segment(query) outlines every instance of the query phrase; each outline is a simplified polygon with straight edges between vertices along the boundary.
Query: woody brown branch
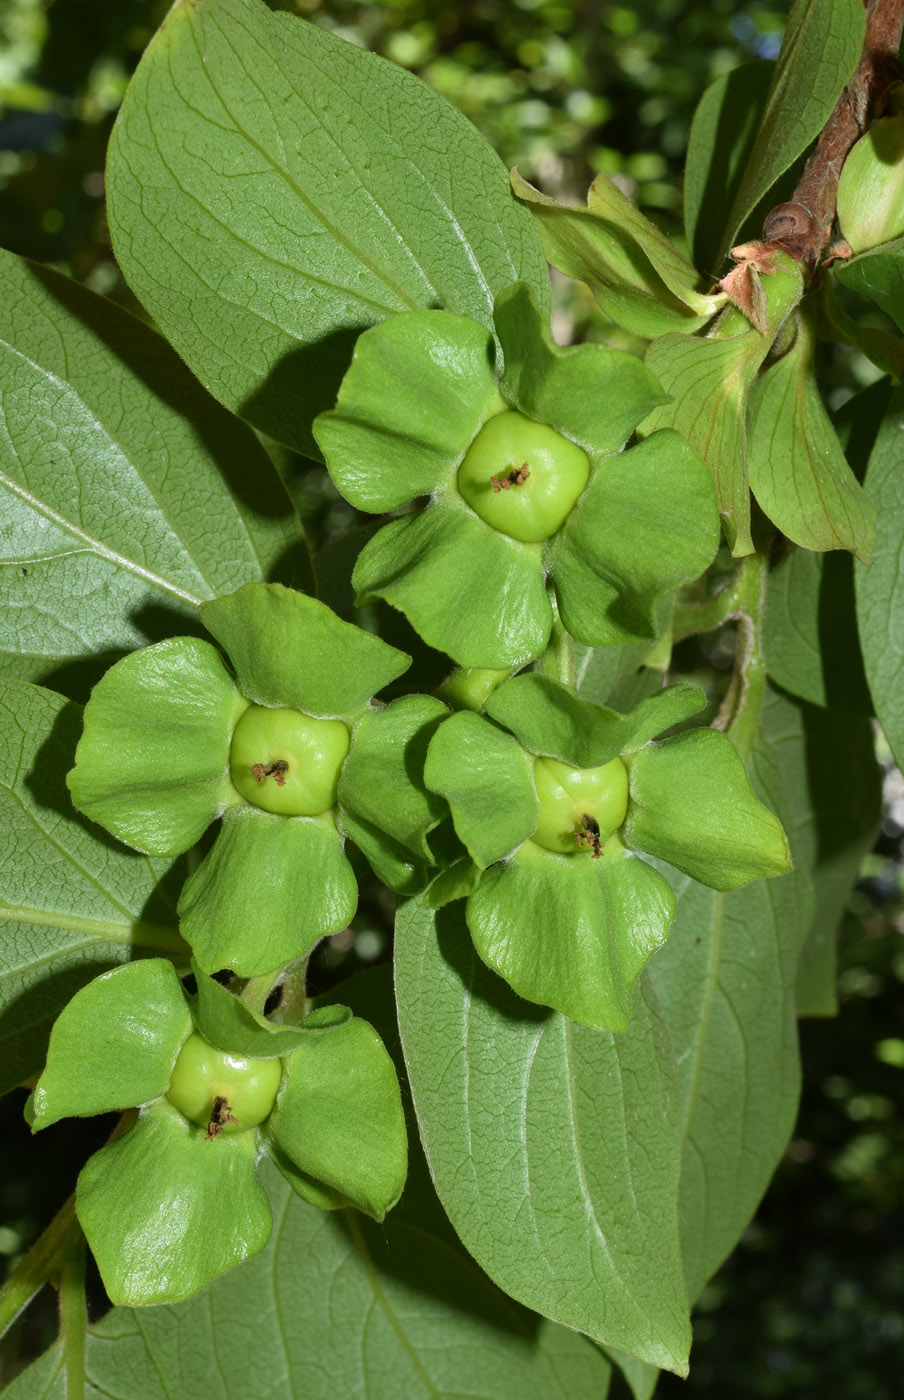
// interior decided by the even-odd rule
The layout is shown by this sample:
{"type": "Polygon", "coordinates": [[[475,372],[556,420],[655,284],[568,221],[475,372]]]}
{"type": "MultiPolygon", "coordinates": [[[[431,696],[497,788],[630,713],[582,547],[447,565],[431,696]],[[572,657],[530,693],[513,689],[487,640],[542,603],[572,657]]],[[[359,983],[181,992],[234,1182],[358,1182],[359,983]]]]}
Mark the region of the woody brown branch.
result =
{"type": "Polygon", "coordinates": [[[835,217],[838,181],[848,152],[875,116],[881,113],[890,87],[903,77],[898,55],[904,23],[904,0],[866,0],[867,28],[861,59],[820,136],[802,172],[791,201],[772,210],[764,222],[763,238],[777,242],[789,253],[815,266],[830,237],[835,217]]]}

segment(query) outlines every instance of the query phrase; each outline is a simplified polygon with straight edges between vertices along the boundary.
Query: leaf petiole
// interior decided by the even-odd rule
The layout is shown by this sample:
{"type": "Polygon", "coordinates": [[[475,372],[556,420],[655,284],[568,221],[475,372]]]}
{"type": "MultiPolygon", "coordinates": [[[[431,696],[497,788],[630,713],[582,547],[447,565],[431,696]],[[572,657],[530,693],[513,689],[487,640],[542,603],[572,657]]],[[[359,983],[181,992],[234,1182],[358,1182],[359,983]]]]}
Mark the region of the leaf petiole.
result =
{"type": "Polygon", "coordinates": [[[84,1247],[84,1238],[75,1211],[75,1197],[73,1193],[67,1200],[54,1218],[13,1271],[0,1290],[0,1337],[4,1334],[45,1283],[58,1280],[65,1273],[69,1258],[84,1247]]]}
{"type": "Polygon", "coordinates": [[[62,1341],[67,1400],[83,1400],[85,1392],[85,1352],[87,1321],[85,1294],[85,1273],[86,1245],[80,1228],[67,1253],[60,1274],[60,1326],[62,1341]]]}
{"type": "Polygon", "coordinates": [[[576,671],[574,641],[572,637],[566,630],[561,620],[554,592],[550,587],[549,593],[554,619],[549,641],[546,649],[536,663],[536,668],[539,672],[574,688],[576,684],[576,671]]]}
{"type": "Polygon", "coordinates": [[[675,609],[673,624],[675,641],[717,628],[729,622],[738,623],[738,636],[732,678],[713,727],[726,732],[745,761],[749,756],[757,726],[766,677],[762,643],[762,620],[766,574],[765,562],[758,553],[743,557],[730,583],[713,598],[704,603],[683,605],[675,609]]]}

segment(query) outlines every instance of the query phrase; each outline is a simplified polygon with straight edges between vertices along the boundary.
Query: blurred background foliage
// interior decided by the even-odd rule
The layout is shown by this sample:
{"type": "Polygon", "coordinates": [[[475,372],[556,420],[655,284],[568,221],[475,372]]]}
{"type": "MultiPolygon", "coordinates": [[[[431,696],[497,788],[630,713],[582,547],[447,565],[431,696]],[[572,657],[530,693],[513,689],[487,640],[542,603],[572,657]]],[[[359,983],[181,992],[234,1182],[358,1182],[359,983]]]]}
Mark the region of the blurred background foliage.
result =
{"type": "MultiPolygon", "coordinates": [[[[764,1204],[729,1263],[706,1289],[696,1316],[692,1374],[688,1383],[664,1376],[656,1396],[807,1397],[820,1393],[852,1400],[899,1400],[904,1356],[904,1133],[900,1113],[904,1075],[904,892],[902,881],[904,780],[888,762],[883,833],[845,912],[841,936],[841,1013],[836,1020],[802,1023],[805,1093],[797,1132],[764,1204]]],[[[724,0],[569,0],[282,0],[282,7],[416,71],[470,117],[509,164],[556,197],[580,203],[595,172],[602,168],[667,231],[680,237],[681,171],[694,107],[709,81],[743,61],[777,54],[788,5],[724,0]]],[[[168,6],[160,0],[0,0],[0,245],[54,266],[136,311],[112,257],[104,214],[103,166],[107,138],[130,74],[168,6]]],[[[77,1170],[105,1125],[60,1124],[31,1145],[16,1093],[0,1104],[0,1262],[11,1267],[72,1189],[77,1170]]],[[[315,976],[324,983],[388,955],[389,910],[375,891],[348,930],[324,946],[315,976]]],[[[275,451],[317,547],[355,523],[320,468],[275,451]]],[[[639,346],[603,320],[585,288],[556,279],[554,329],[560,342],[589,337],[636,350],[639,346]]],[[[12,1334],[0,1364],[0,1382],[53,1338],[52,1302],[12,1334]]],[[[857,364],[848,359],[846,373],[856,388],[857,364]]]]}

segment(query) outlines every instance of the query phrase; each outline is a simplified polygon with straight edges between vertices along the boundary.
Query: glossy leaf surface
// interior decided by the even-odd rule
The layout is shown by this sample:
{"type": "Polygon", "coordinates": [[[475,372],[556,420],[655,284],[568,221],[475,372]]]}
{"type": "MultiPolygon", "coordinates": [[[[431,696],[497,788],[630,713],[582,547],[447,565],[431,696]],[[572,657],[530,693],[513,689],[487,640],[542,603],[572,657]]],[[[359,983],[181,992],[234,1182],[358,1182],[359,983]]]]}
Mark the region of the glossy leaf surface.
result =
{"type": "Polygon", "coordinates": [[[183,357],[223,404],[307,455],[317,454],[309,426],[317,413],[332,406],[358,332],[395,312],[440,307],[470,316],[490,329],[493,294],[512,281],[527,279],[545,302],[549,290],[546,269],[529,214],[511,195],[504,166],[469,122],[422,82],[398,67],[289,14],[271,12],[256,0],[218,0],[200,5],[179,0],[146,53],[130,87],[111,143],[108,182],[110,219],[116,253],[131,286],[183,357]]]}
{"type": "Polygon", "coordinates": [[[186,880],[179,901],[180,925],[202,968],[210,974],[228,967],[241,976],[264,975],[309,952],[322,937],[340,930],[350,921],[357,905],[357,884],[339,835],[329,817],[314,819],[292,818],[269,814],[244,804],[228,813],[211,850],[186,880]]]}
{"type": "Polygon", "coordinates": [[[85,712],[85,727],[67,783],[78,808],[130,846],[155,855],[174,855],[189,850],[216,817],[240,800],[229,778],[228,755],[233,728],[246,705],[212,644],[192,637],[177,637],[130,654],[111,668],[95,688],[85,712]]]}
{"type": "Polygon", "coordinates": [[[524,747],[534,754],[548,755],[582,768],[600,766],[626,751],[638,748],[670,727],[691,717],[703,708],[706,699],[697,687],[683,683],[668,688],[644,701],[627,716],[575,696],[571,688],[544,675],[528,672],[507,681],[487,700],[486,711],[489,716],[510,730],[524,747]]]}
{"type": "Polygon", "coordinates": [[[744,221],[781,175],[820,133],[860,58],[865,32],[864,10],[860,0],[795,0],[789,14],[782,45],[752,148],[744,163],[744,172],[726,222],[720,255],[724,256],[744,221]]]}
{"type": "Polygon", "coordinates": [[[740,555],[752,552],[747,465],[746,401],[749,390],[768,349],[768,339],[753,329],[726,339],[669,335],[654,342],[647,351],[646,363],[671,395],[674,402],[654,412],[643,426],[645,431],[666,427],[676,428],[708,464],[716,487],[723,524],[733,553],[740,555]]]}
{"type": "MultiPolygon", "coordinates": [[[[330,1215],[296,1197],[267,1160],[260,1165],[274,1219],[272,1239],[264,1251],[185,1303],[142,1311],[117,1308],[88,1331],[82,1366],[87,1400],[133,1400],[137,1389],[148,1400],[165,1400],[174,1395],[209,1395],[213,1377],[224,1400],[294,1400],[300,1393],[320,1400],[334,1394],[366,1393],[375,1400],[431,1400],[438,1394],[466,1394],[474,1400],[511,1400],[513,1385],[524,1400],[605,1400],[611,1371],[606,1358],[587,1339],[529,1312],[497,1289],[463,1249],[436,1199],[411,1121],[412,1162],[401,1203],[378,1225],[348,1209],[330,1215]],[[222,1353],[222,1336],[231,1337],[228,1359],[222,1353]]],[[[391,1050],[398,1051],[387,966],[336,988],[358,1015],[372,1021],[391,1050]]],[[[13,1400],[65,1400],[64,1364],[59,1343],[8,1387],[13,1400]]]]}
{"type": "Polygon", "coordinates": [[[444,503],[434,503],[421,512],[388,522],[360,552],[352,578],[360,604],[378,596],[404,612],[420,636],[431,646],[446,652],[462,665],[494,669],[522,665],[544,650],[552,625],[552,613],[544,582],[540,546],[521,543],[499,533],[466,509],[462,500],[460,507],[444,503]]]}
{"type": "Polygon", "coordinates": [[[684,177],[684,201],[685,231],[692,248],[696,267],[714,277],[721,273],[720,260],[726,212],[739,187],[756,135],[771,81],[774,65],[766,59],[741,65],[716,78],[705,91],[696,109],[690,131],[684,177]]]}
{"type": "Polygon", "coordinates": [[[592,645],[625,645],[647,638],[652,642],[657,634],[660,602],[672,589],[699,576],[715,558],[719,535],[717,509],[712,484],[700,457],[676,431],[653,432],[630,450],[602,459],[580,501],[552,543],[551,556],[554,581],[565,626],[580,642],[592,645]]]}
{"type": "Polygon", "coordinates": [[[355,728],[351,751],[341,774],[338,796],[344,824],[354,838],[349,817],[357,830],[362,822],[376,829],[384,828],[407,849],[426,862],[431,859],[426,837],[445,813],[443,802],[426,788],[423,775],[429,743],[448,713],[442,702],[431,696],[402,696],[386,707],[366,714],[355,728]]]}
{"type": "Polygon", "coordinates": [[[760,878],[782,874],[790,868],[787,838],[778,819],[754,794],[736,751],[727,736],[709,728],[696,728],[662,742],[646,745],[629,762],[631,796],[622,835],[627,844],[667,861],[699,881],[724,891],[760,878]]]}
{"type": "Polygon", "coordinates": [[[448,801],[457,833],[473,859],[482,869],[513,853],[534,830],[537,818],[537,797],[533,777],[533,759],[512,736],[477,714],[461,711],[445,721],[431,742],[425,772],[426,784],[448,801]]]}
{"type": "Polygon", "coordinates": [[[306,714],[324,717],[348,717],[360,711],[374,694],[406,671],[411,662],[409,656],[341,618],[319,600],[280,585],[240,589],[201,608],[202,622],[228,655],[239,689],[246,698],[264,706],[297,708],[306,714]]]}
{"type": "Polygon", "coordinates": [[[503,391],[507,399],[520,411],[536,421],[549,424],[592,454],[618,453],[640,420],[665,399],[659,384],[636,357],[595,343],[561,349],[553,340],[547,318],[529,287],[523,284],[503,291],[496,299],[494,314],[496,330],[504,355],[503,391]]]}
{"type": "Polygon", "coordinates": [[[75,1207],[112,1302],[140,1306],[185,1298],[264,1247],[271,1232],[270,1207],[255,1174],[257,1147],[254,1133],[221,1134],[210,1139],[203,1128],[188,1122],[165,1098],[144,1109],[135,1126],[90,1157],[78,1179],[75,1207]]]}
{"type": "Polygon", "coordinates": [[[785,535],[808,550],[844,549],[856,554],[865,564],[870,562],[875,529],[875,508],[851,471],[811,370],[814,345],[813,334],[804,321],[792,349],[762,374],[751,391],[748,468],[751,488],[763,510],[785,535]]]}
{"type": "Polygon", "coordinates": [[[588,850],[558,855],[529,840],[512,861],[488,869],[465,906],[467,923],[480,957],[522,997],[540,1006],[551,1007],[587,1027],[624,1032],[630,1023],[634,984],[651,955],[665,942],[674,912],[674,899],[666,880],[647,863],[626,852],[614,838],[596,859],[588,850]]]}
{"type": "Polygon", "coordinates": [[[342,494],[359,509],[381,513],[397,507],[418,496],[430,494],[458,462],[484,420],[502,407],[492,360],[492,338],[485,327],[466,317],[431,311],[393,317],[364,333],[356,344],[351,366],[342,383],[336,407],[317,418],[314,432],[331,475],[342,494]]]}
{"type": "Polygon", "coordinates": [[[664,336],[650,346],[644,359],[671,397],[671,403],[657,410],[640,426],[643,436],[668,427],[677,429],[709,468],[716,490],[723,527],[733,554],[740,557],[751,552],[747,435],[748,397],[759,370],[780,328],[800,301],[804,284],[799,266],[788,256],[779,252],[762,275],[749,268],[752,300],[758,307],[758,330],[735,306],[729,306],[706,336],[664,336]]]}
{"type": "Polygon", "coordinates": [[[31,1099],[34,1128],[42,1128],[65,1116],[90,1116],[143,1104],[166,1093],[177,1055],[192,1029],[191,1016],[176,972],[167,960],[148,959],[106,972],[78,992],[57,1019],[50,1038],[47,1063],[31,1099]]]}
{"type": "Polygon", "coordinates": [[[400,1197],[407,1175],[407,1145],[405,1123],[395,1068],[375,1029],[366,1021],[355,1017],[332,1029],[328,1035],[310,1037],[285,1063],[278,1102],[266,1125],[268,1134],[299,1169],[380,1221],[400,1197]]]}

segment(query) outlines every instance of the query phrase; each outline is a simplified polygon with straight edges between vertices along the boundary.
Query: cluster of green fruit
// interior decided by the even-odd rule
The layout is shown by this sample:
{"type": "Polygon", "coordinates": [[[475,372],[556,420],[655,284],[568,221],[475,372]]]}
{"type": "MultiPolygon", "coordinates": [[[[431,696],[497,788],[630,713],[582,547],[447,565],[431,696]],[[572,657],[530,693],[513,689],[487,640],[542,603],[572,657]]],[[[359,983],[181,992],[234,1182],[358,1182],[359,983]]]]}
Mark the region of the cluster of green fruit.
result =
{"type": "Polygon", "coordinates": [[[317,1009],[295,1026],[274,1025],[213,978],[224,971],[271,985],[354,916],[358,885],[344,843],[353,841],[381,881],[401,896],[423,892],[434,908],[461,897],[479,955],[523,997],[601,1029],[625,1029],[635,980],[668,933],[676,899],[650,856],[722,891],[790,868],[782,825],[753,795],[742,761],[725,733],[686,725],[705,705],[701,691],[683,683],[662,689],[625,714],[582,700],[568,681],[525,666],[568,635],[593,646],[656,642],[661,602],[711,564],[720,536],[716,498],[709,472],[677,433],[665,428],[625,451],[627,437],[663,399],[654,377],[633,356],[595,346],[557,350],[526,288],[516,285],[496,301],[496,342],[478,324],[443,311],[397,314],[362,335],[336,405],[314,429],[335,482],[355,506],[384,513],[426,496],[426,505],[386,522],[361,553],[354,577],[360,600],[380,596],[406,613],[417,632],[463,667],[438,696],[407,694],[384,704],[373,697],[404,673],[411,659],[306,595],[275,584],[250,584],[199,609],[213,642],[180,636],[126,656],[94,688],[69,785],[76,807],[135,850],[172,858],[192,849],[216,820],[217,837],[183,884],[179,927],[192,952],[197,994],[187,998],[170,963],[147,960],[105,975],[78,993],[57,1022],[29,1113],[36,1128],[63,1116],[138,1106],[138,1122],[89,1161],[78,1183],[77,1210],[112,1298],[133,1304],[185,1296],[265,1243],[270,1220],[254,1167],[266,1151],[301,1195],[326,1208],[350,1203],[380,1218],[399,1196],[405,1179],[405,1133],[395,1072],[374,1031],[339,1008],[317,1009]]]}

